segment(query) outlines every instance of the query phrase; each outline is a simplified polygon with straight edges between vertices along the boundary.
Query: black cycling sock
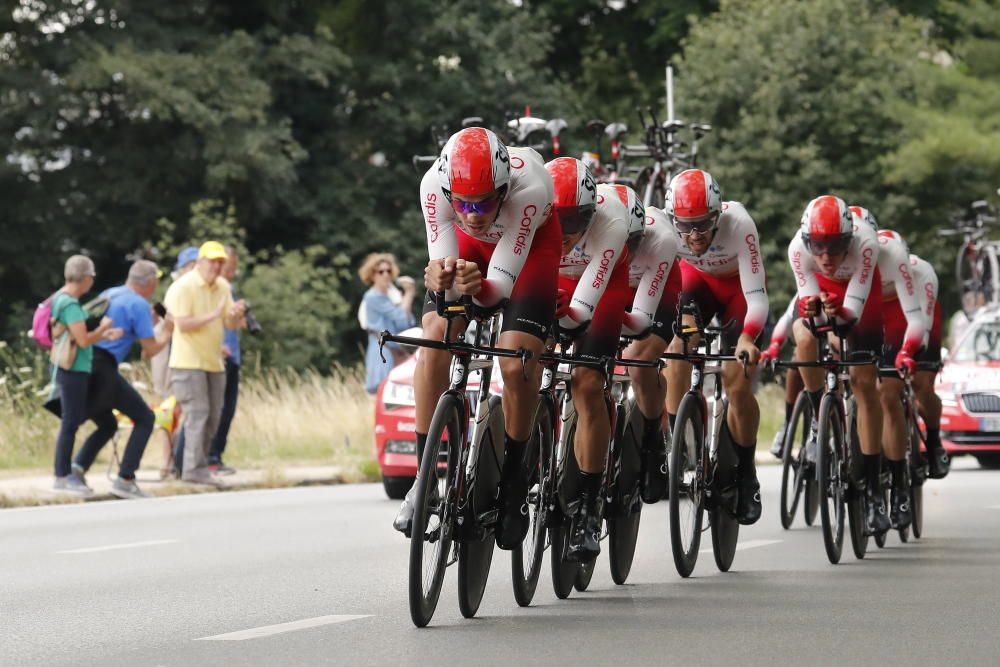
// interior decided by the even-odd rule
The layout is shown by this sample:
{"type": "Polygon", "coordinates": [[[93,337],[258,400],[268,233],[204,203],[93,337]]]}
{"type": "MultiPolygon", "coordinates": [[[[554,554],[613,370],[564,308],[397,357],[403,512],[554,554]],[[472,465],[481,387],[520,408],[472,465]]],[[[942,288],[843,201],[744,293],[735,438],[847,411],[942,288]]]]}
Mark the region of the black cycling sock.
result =
{"type": "Polygon", "coordinates": [[[807,390],[813,410],[813,418],[818,420],[820,399],[821,399],[823,392],[823,388],[815,391],[809,391],[807,390]]]}
{"type": "Polygon", "coordinates": [[[785,424],[788,424],[790,422],[792,413],[794,408],[794,403],[785,402],[785,424]]]}
{"type": "Polygon", "coordinates": [[[879,478],[881,470],[881,454],[870,455],[868,454],[863,454],[865,475],[869,495],[877,492],[879,488],[879,478]]]}
{"type": "Polygon", "coordinates": [[[420,465],[425,447],[427,438],[427,433],[415,433],[416,439],[416,444],[417,466],[419,472],[420,465]]]}
{"type": "Polygon", "coordinates": [[[645,447],[656,445],[655,441],[656,435],[660,432],[661,424],[661,417],[658,417],[650,419],[643,416],[643,437],[642,442],[645,447]]]}
{"type": "Polygon", "coordinates": [[[503,468],[503,479],[508,480],[513,479],[518,473],[523,462],[527,441],[522,441],[516,440],[505,433],[505,456],[503,468]]]}
{"type": "Polygon", "coordinates": [[[926,430],[926,444],[928,450],[934,450],[942,448],[942,445],[940,437],[940,428],[928,428],[926,430]]]}
{"type": "Polygon", "coordinates": [[[733,440],[733,444],[738,460],[738,468],[740,472],[753,472],[755,469],[755,446],[744,446],[738,443],[733,440]]]}
{"type": "Polygon", "coordinates": [[[888,464],[890,469],[893,488],[898,489],[904,488],[905,482],[905,472],[906,460],[905,459],[897,461],[888,460],[888,464]]]}
{"type": "Polygon", "coordinates": [[[578,484],[581,497],[585,499],[588,504],[588,509],[593,510],[595,506],[600,487],[602,477],[602,473],[590,473],[580,470],[578,474],[578,484]]]}

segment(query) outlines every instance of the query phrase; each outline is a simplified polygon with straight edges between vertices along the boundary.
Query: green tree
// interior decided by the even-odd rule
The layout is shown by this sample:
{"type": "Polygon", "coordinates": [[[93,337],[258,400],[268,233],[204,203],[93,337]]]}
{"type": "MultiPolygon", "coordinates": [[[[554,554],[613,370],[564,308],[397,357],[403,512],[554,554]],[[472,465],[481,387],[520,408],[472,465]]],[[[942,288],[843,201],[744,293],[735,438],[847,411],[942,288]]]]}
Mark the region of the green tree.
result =
{"type": "Polygon", "coordinates": [[[916,96],[915,71],[919,50],[926,46],[918,21],[866,0],[722,0],[720,12],[696,23],[685,42],[684,55],[678,60],[681,113],[706,118],[716,129],[706,165],[722,184],[724,196],[744,202],[759,225],[775,308],[793,292],[785,251],[807,201],[820,194],[833,193],[871,209],[883,224],[907,230],[908,213],[914,200],[911,192],[890,186],[881,161],[898,147],[901,122],[894,113],[898,103],[912,103],[916,96]]]}

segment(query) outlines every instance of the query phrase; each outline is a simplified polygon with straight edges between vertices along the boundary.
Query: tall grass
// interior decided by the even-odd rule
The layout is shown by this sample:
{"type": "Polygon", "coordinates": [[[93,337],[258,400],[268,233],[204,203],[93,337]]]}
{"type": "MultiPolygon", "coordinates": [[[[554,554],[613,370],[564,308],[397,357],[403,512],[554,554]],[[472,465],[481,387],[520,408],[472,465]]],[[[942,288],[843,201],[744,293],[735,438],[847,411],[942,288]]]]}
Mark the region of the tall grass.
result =
{"type": "MultiPolygon", "coordinates": [[[[312,370],[301,374],[290,370],[260,370],[250,367],[241,382],[237,413],[232,425],[225,456],[226,461],[236,466],[275,469],[285,465],[333,465],[341,468],[343,477],[350,481],[379,478],[373,450],[374,401],[364,390],[362,373],[359,369],[338,367],[326,376],[312,370]]],[[[45,355],[32,345],[8,346],[0,341],[0,470],[50,470],[59,421],[42,408],[49,379],[45,355]]],[[[148,364],[139,363],[122,366],[122,371],[151,403],[157,401],[150,392],[148,364]]],[[[164,434],[158,431],[151,439],[143,459],[143,468],[160,468],[164,463],[164,434]]],[[[86,423],[78,433],[78,447],[94,427],[86,423]]],[[[106,461],[112,449],[108,446],[99,461],[106,461]]]]}

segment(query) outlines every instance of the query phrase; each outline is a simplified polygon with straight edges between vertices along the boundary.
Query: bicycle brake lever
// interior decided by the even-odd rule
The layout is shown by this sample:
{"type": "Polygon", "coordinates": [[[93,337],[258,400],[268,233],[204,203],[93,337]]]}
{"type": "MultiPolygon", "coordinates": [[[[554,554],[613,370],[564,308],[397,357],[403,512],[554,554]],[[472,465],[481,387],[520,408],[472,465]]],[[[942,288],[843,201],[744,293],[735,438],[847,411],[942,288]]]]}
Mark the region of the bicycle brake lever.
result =
{"type": "Polygon", "coordinates": [[[387,360],[384,354],[384,346],[386,342],[385,339],[387,331],[382,331],[379,336],[379,353],[383,364],[387,363],[387,360]]]}
{"type": "Polygon", "coordinates": [[[526,364],[533,356],[531,351],[524,348],[519,348],[519,358],[521,362],[522,368],[522,377],[526,382],[528,379],[526,369],[526,364]]]}

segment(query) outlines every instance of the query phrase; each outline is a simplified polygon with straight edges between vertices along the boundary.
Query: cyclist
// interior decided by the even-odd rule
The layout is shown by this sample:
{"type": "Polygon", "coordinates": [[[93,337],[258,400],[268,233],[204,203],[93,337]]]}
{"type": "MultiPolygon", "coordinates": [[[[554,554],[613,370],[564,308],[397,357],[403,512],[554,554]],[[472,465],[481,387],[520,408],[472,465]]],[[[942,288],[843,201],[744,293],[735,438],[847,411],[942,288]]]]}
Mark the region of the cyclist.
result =
{"type": "MultiPolygon", "coordinates": [[[[632,342],[625,351],[625,358],[652,361],[660,357],[673,337],[673,325],[681,289],[681,275],[679,263],[675,261],[680,241],[663,209],[647,207],[643,239],[629,267],[629,285],[632,296],[631,310],[625,314],[623,333],[632,336],[646,336],[632,342]]],[[[655,368],[630,367],[628,371],[631,378],[638,408],[643,418],[642,449],[642,499],[648,503],[654,503],[663,498],[667,489],[666,453],[662,427],[666,388],[655,368]]]]}
{"type": "MultiPolygon", "coordinates": [[[[785,405],[784,420],[775,434],[772,445],[771,454],[780,460],[783,455],[783,447],[786,430],[791,417],[795,402],[803,387],[802,380],[797,368],[789,368],[786,374],[785,385],[785,405]]],[[[791,332],[793,323],[797,317],[797,297],[793,296],[786,309],[773,328],[768,348],[761,352],[761,362],[778,360],[781,348],[791,332]]]]}
{"type": "MultiPolygon", "coordinates": [[[[918,370],[913,379],[913,385],[919,407],[919,411],[926,428],[926,444],[929,463],[929,476],[934,479],[940,479],[948,474],[950,467],[949,456],[942,446],[940,435],[941,402],[934,389],[936,371],[918,370]]],[[[939,283],[938,278],[933,268],[928,262],[914,254],[910,254],[910,263],[928,334],[924,336],[927,343],[916,358],[917,362],[941,362],[941,344],[942,319],[940,303],[937,299],[939,283]]]]}
{"type": "MultiPolygon", "coordinates": [[[[623,192],[607,184],[594,185],[594,179],[583,163],[575,158],[563,157],[545,164],[554,182],[556,214],[562,227],[562,256],[559,262],[557,318],[560,328],[575,334],[574,351],[578,357],[597,361],[616,355],[629,293],[628,282],[629,258],[642,238],[644,210],[631,188],[623,192]]],[[[599,541],[600,523],[596,505],[607,456],[611,433],[610,417],[604,395],[605,375],[597,369],[578,366],[572,372],[572,395],[578,418],[574,449],[579,468],[576,498],[571,505],[570,537],[567,554],[569,560],[588,561],[600,553],[599,541]]]]}
{"type": "MultiPolygon", "coordinates": [[[[917,294],[917,286],[911,271],[908,247],[899,234],[882,228],[878,233],[879,250],[878,265],[881,279],[884,338],[883,356],[885,360],[894,360],[894,367],[915,375],[918,352],[925,339],[925,319],[917,294]]],[[[883,452],[892,473],[890,521],[895,529],[908,526],[912,519],[910,508],[909,490],[906,484],[907,432],[902,403],[903,383],[897,372],[882,374],[879,387],[883,413],[883,427],[882,434],[883,452]]],[[[853,212],[865,210],[858,207],[851,207],[853,212]]]]}
{"type": "MultiPolygon", "coordinates": [[[[717,315],[725,328],[722,338],[725,346],[735,348],[735,356],[745,358],[746,365],[736,362],[723,363],[722,378],[729,402],[727,426],[739,460],[736,518],[743,525],[755,523],[761,515],[761,502],[754,458],[759,420],[759,407],[752,391],[752,376],[761,355],[756,343],[768,314],[765,274],[756,224],[741,203],[733,201],[723,202],[719,185],[709,173],[698,169],[689,169],[675,176],[668,187],[666,211],[681,239],[679,250],[682,281],[681,304],[696,304],[705,323],[717,315]]],[[[690,385],[690,365],[681,361],[668,364],[667,411],[672,428],[680,401],[690,385]]],[[[683,353],[683,342],[676,336],[667,349],[672,353],[683,353]]],[[[691,315],[684,315],[683,325],[689,326],[695,322],[691,315]]]]}
{"type": "MultiPolygon", "coordinates": [[[[852,351],[878,354],[882,345],[881,283],[878,268],[879,245],[874,228],[856,220],[843,200],[836,196],[824,195],[811,201],[803,213],[798,231],[789,245],[788,256],[797,285],[800,315],[824,322],[830,318],[843,329],[848,329],[847,339],[852,351]]],[[[850,367],[850,382],[858,405],[858,428],[868,492],[867,534],[887,531],[890,525],[882,495],[877,493],[881,462],[882,415],[877,386],[877,372],[875,365],[850,367]]],[[[815,442],[819,403],[823,390],[823,370],[819,368],[801,368],[800,372],[812,404],[814,417],[810,441],[815,442]]],[[[816,338],[801,318],[793,325],[796,361],[815,361],[817,357],[816,338]]]]}
{"type": "MultiPolygon", "coordinates": [[[[444,291],[449,301],[463,295],[471,296],[476,305],[490,309],[503,308],[504,316],[499,345],[508,348],[525,348],[533,354],[523,370],[520,359],[502,359],[500,365],[504,383],[505,455],[500,492],[500,514],[496,538],[499,547],[511,549],[522,541],[528,527],[527,517],[519,512],[527,497],[527,476],[522,465],[541,378],[537,358],[542,354],[555,309],[560,236],[558,222],[550,219],[553,195],[552,182],[539,155],[530,148],[506,148],[492,131],[474,126],[453,134],[421,181],[420,196],[428,243],[429,261],[425,269],[426,296],[422,324],[425,338],[444,338],[445,320],[436,313],[435,293],[444,291]]],[[[414,378],[416,412],[415,416],[418,459],[422,454],[437,399],[448,388],[450,353],[426,348],[418,357],[414,378]]],[[[409,533],[413,510],[412,489],[393,523],[396,529],[409,533]]]]}

